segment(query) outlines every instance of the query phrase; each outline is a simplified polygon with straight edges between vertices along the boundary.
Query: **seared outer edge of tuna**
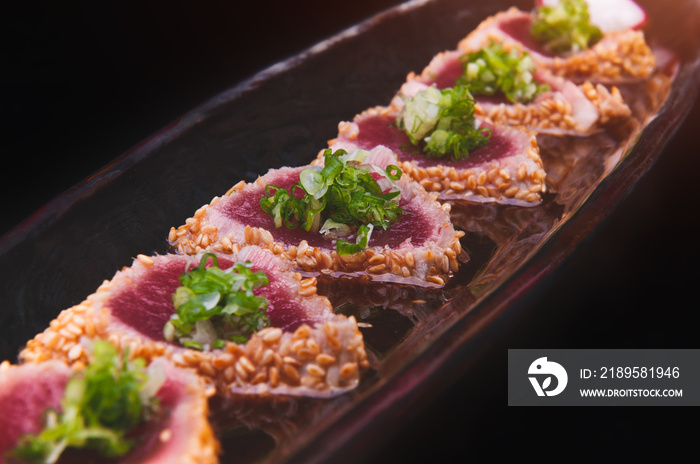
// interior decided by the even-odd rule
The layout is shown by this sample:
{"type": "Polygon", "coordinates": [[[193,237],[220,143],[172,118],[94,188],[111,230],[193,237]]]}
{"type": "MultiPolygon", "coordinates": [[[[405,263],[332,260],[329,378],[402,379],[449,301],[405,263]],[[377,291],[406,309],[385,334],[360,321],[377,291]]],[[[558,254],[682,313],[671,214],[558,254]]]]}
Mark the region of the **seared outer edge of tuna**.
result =
{"type": "MultiPolygon", "coordinates": [[[[588,49],[560,57],[550,57],[528,50],[539,67],[544,67],[557,75],[581,81],[586,80],[609,84],[641,80],[650,77],[656,69],[656,60],[651,48],[647,45],[643,32],[638,30],[625,30],[623,31],[605,33],[601,40],[588,49]]],[[[514,7],[486,19],[473,31],[459,42],[458,49],[465,51],[472,51],[492,39],[497,41],[510,42],[522,48],[522,44],[501,30],[497,25],[511,18],[530,14],[514,7]]]]}
{"type": "MultiPolygon", "coordinates": [[[[143,357],[148,361],[160,356],[167,358],[177,366],[195,369],[209,385],[222,393],[281,394],[327,397],[349,390],[358,384],[361,370],[369,366],[362,335],[354,318],[335,315],[329,320],[311,325],[303,324],[293,332],[284,332],[281,328],[270,327],[253,334],[247,343],[239,345],[229,341],[224,349],[202,352],[176,346],[163,341],[149,339],[112,317],[107,305],[113,282],[106,279],[101,286],[83,302],[63,311],[50,323],[49,327],[29,341],[19,354],[20,363],[37,363],[52,359],[60,360],[77,369],[85,367],[88,361],[87,349],[82,338],[108,340],[122,351],[129,347],[130,357],[143,357]]],[[[294,274],[300,282],[300,291],[318,298],[324,298],[316,295],[316,278],[302,279],[300,275],[294,274]]],[[[151,256],[139,255],[133,266],[149,266],[153,264],[151,256]]]]}

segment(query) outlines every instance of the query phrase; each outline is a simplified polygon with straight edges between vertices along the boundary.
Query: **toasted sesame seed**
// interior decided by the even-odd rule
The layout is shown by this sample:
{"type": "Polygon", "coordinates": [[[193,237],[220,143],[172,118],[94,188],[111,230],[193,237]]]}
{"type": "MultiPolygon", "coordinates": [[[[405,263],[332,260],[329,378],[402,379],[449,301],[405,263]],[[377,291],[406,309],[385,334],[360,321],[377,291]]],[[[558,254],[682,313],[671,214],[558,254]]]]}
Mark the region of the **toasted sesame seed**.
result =
{"type": "Polygon", "coordinates": [[[326,370],[316,364],[311,363],[306,365],[306,370],[310,375],[321,378],[325,376],[326,374],[326,370]]]}
{"type": "Polygon", "coordinates": [[[327,335],[327,341],[328,345],[333,351],[340,352],[342,349],[342,345],[339,339],[334,336],[330,335],[327,335]]]}
{"type": "Polygon", "coordinates": [[[279,341],[283,333],[282,329],[276,328],[269,328],[262,337],[263,341],[268,344],[272,344],[279,341]]]}
{"type": "Polygon", "coordinates": [[[269,364],[274,361],[274,351],[271,349],[266,349],[263,354],[259,363],[260,365],[264,366],[269,364]]]}
{"type": "Polygon", "coordinates": [[[350,377],[356,374],[358,370],[358,364],[355,362],[347,362],[341,367],[340,372],[341,377],[346,378],[350,377]]]}
{"type": "Polygon", "coordinates": [[[265,382],[267,379],[267,373],[265,372],[259,372],[251,379],[250,384],[254,385],[265,382]]]}
{"type": "Polygon", "coordinates": [[[304,348],[305,344],[305,340],[301,339],[297,339],[292,343],[291,350],[294,353],[298,356],[298,353],[300,349],[304,348]]]}
{"type": "Polygon", "coordinates": [[[243,366],[240,362],[236,362],[235,367],[236,376],[241,380],[243,381],[247,381],[249,374],[249,373],[243,366]]]}
{"type": "Polygon", "coordinates": [[[243,356],[242,356],[238,359],[238,364],[239,362],[242,367],[242,368],[251,373],[254,373],[256,370],[255,366],[253,365],[247,357],[243,356]]]}
{"type": "Polygon", "coordinates": [[[378,264],[373,266],[370,266],[367,270],[369,273],[374,274],[378,274],[382,273],[386,270],[386,266],[383,262],[382,264],[378,264]]]}
{"type": "Polygon", "coordinates": [[[268,371],[269,382],[270,384],[273,388],[277,386],[279,382],[279,370],[275,367],[271,367],[268,371]]]}
{"type": "Polygon", "coordinates": [[[326,353],[321,353],[316,356],[316,360],[319,364],[326,365],[334,364],[336,361],[336,357],[333,355],[326,353]]]}
{"type": "Polygon", "coordinates": [[[302,363],[297,359],[290,356],[284,356],[283,359],[284,363],[287,364],[297,367],[301,367],[302,363]]]}
{"type": "Polygon", "coordinates": [[[299,382],[301,377],[298,370],[293,366],[289,364],[285,364],[283,368],[283,372],[285,376],[291,380],[293,382],[299,382]]]}
{"type": "Polygon", "coordinates": [[[311,330],[310,326],[307,324],[303,324],[297,328],[292,337],[294,340],[305,339],[309,337],[311,330]]]}
{"type": "Polygon", "coordinates": [[[78,344],[75,344],[68,352],[67,356],[69,361],[72,362],[77,360],[83,353],[83,349],[82,345],[78,344]]]}

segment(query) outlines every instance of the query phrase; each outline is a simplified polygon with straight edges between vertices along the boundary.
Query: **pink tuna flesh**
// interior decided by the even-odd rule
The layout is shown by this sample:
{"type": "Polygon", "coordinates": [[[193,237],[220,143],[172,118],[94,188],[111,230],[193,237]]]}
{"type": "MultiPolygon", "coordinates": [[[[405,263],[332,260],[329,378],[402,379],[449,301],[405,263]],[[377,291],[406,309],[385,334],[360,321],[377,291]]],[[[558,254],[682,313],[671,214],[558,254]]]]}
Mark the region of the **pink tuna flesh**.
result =
{"type": "Polygon", "coordinates": [[[144,463],[170,463],[178,461],[183,454],[194,450],[182,449],[192,442],[186,438],[192,434],[190,405],[187,398],[193,395],[189,384],[196,382],[193,374],[179,369],[161,359],[153,362],[163,364],[166,375],[166,380],[156,394],[160,407],[158,417],[144,424],[131,432],[130,435],[139,441],[138,446],[134,448],[123,458],[125,462],[135,464],[144,463]],[[160,434],[165,430],[169,430],[169,440],[163,441],[160,434]]]}
{"type": "MultiPolygon", "coordinates": [[[[245,225],[263,228],[271,232],[274,240],[287,246],[298,245],[303,239],[311,246],[327,249],[335,249],[335,242],[317,232],[306,231],[298,227],[291,229],[284,226],[276,228],[272,217],[260,208],[259,202],[263,189],[254,188],[235,193],[225,205],[220,213],[230,220],[245,225]]],[[[403,212],[395,223],[387,230],[375,228],[370,239],[369,246],[384,246],[397,247],[402,243],[409,239],[414,246],[419,246],[427,241],[437,239],[437,226],[429,221],[426,214],[417,206],[402,199],[400,203],[403,212]]],[[[270,176],[266,176],[269,184],[288,189],[299,181],[299,174],[304,168],[280,169],[270,176]]],[[[355,241],[356,235],[350,235],[344,239],[351,241],[355,241]]],[[[368,145],[366,149],[370,150],[375,147],[368,145]]]]}
{"type": "Polygon", "coordinates": [[[499,29],[503,32],[519,42],[528,50],[544,56],[553,56],[540,42],[533,38],[530,32],[532,25],[532,17],[528,14],[522,13],[509,16],[498,24],[499,29]]]}
{"type": "MultiPolygon", "coordinates": [[[[430,71],[424,75],[419,76],[416,81],[427,86],[435,85],[440,90],[456,86],[457,81],[464,73],[464,69],[462,59],[463,53],[455,50],[442,53],[429,66],[430,71]]],[[[534,76],[534,81],[540,84],[548,84],[552,90],[556,91],[561,89],[563,83],[561,78],[556,78],[540,70],[536,70],[534,76]]],[[[473,96],[478,103],[501,103],[510,104],[511,102],[502,94],[498,94],[491,96],[477,94],[473,96]]],[[[420,85],[410,84],[410,80],[402,89],[402,93],[411,96],[423,89],[420,85]]]]}
{"type": "MultiPolygon", "coordinates": [[[[496,127],[491,127],[492,135],[489,144],[476,150],[470,154],[468,158],[456,161],[452,161],[447,158],[429,158],[423,153],[418,151],[417,147],[411,144],[405,132],[395,127],[393,117],[384,115],[370,115],[372,116],[361,117],[356,120],[359,130],[359,136],[352,142],[364,149],[369,149],[377,145],[384,145],[397,153],[401,161],[413,161],[418,166],[424,168],[439,165],[448,165],[460,170],[468,168],[522,153],[525,147],[520,147],[510,134],[496,127]]],[[[530,143],[528,137],[525,143],[530,143]]],[[[484,123],[483,127],[490,127],[484,123]]]]}
{"type": "Polygon", "coordinates": [[[28,364],[24,366],[15,368],[0,374],[0,463],[2,463],[4,454],[15,447],[20,437],[26,434],[37,434],[43,427],[43,413],[49,407],[60,411],[60,402],[71,371],[67,366],[57,362],[47,362],[39,365],[28,364]]]}
{"type": "MultiPolygon", "coordinates": [[[[175,311],[171,297],[180,285],[179,277],[186,271],[199,265],[198,258],[178,255],[167,255],[154,258],[155,263],[129,284],[117,286],[107,304],[113,316],[122,322],[150,339],[163,341],[163,327],[175,311]]],[[[303,323],[312,323],[318,319],[306,313],[305,308],[298,303],[298,299],[291,296],[289,290],[289,276],[279,274],[270,263],[259,263],[253,258],[253,271],[265,271],[271,284],[255,290],[256,295],[264,295],[269,301],[267,312],[271,326],[289,330],[293,330],[303,323]]],[[[223,270],[233,266],[234,262],[225,256],[217,255],[219,265],[223,270]]]]}
{"type": "MultiPolygon", "coordinates": [[[[38,365],[28,364],[12,369],[0,377],[0,464],[4,462],[2,457],[4,453],[14,448],[21,435],[39,433],[43,428],[43,413],[49,408],[60,410],[60,404],[71,370],[62,363],[50,361],[38,365]]],[[[180,370],[161,360],[153,361],[164,365],[166,380],[157,393],[160,406],[158,417],[150,420],[130,432],[129,436],[137,441],[137,445],[125,456],[108,460],[108,462],[128,462],[134,464],[142,463],[175,462],[185,450],[179,449],[178,443],[188,443],[181,438],[191,434],[188,414],[189,406],[184,403],[191,394],[187,384],[196,380],[193,374],[180,370]],[[170,440],[164,443],[160,438],[160,432],[166,429],[170,430],[170,440]]],[[[60,462],[84,464],[106,462],[106,459],[89,450],[77,450],[68,448],[61,456],[60,462]]]]}

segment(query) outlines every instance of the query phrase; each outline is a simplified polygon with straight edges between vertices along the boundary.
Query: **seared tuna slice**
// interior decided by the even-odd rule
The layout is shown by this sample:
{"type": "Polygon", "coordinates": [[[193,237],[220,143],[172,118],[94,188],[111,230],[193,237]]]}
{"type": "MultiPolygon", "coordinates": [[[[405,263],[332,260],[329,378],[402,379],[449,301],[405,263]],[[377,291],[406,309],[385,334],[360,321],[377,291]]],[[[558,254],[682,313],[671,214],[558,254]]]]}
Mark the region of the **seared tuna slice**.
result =
{"type": "Polygon", "coordinates": [[[150,359],[156,356],[165,356],[179,366],[195,368],[207,381],[223,393],[260,394],[267,393],[312,396],[331,396],[352,389],[358,384],[361,369],[368,366],[362,338],[354,319],[334,314],[327,298],[316,295],[315,278],[303,279],[288,268],[288,262],[256,246],[248,246],[236,253],[217,256],[220,269],[227,269],[239,262],[251,261],[253,271],[265,271],[270,283],[255,290],[256,295],[263,295],[269,301],[266,312],[270,326],[252,334],[247,342],[239,344],[227,341],[224,348],[201,352],[165,341],[164,326],[175,312],[172,296],[180,284],[179,275],[199,265],[201,256],[173,255],[139,256],[130,267],[123,269],[80,304],[62,312],[50,327],[30,341],[20,355],[20,360],[36,362],[54,358],[80,365],[85,364],[85,347],[80,337],[107,339],[122,349],[128,348],[133,355],[150,359]]]}
{"type": "MultiPolygon", "coordinates": [[[[367,276],[376,281],[399,281],[422,285],[443,285],[458,267],[457,257],[461,251],[459,239],[462,234],[454,229],[449,218],[449,209],[441,205],[419,185],[404,175],[397,183],[402,191],[399,205],[404,211],[388,229],[374,228],[366,248],[356,253],[345,255],[337,253],[335,240],[313,231],[306,231],[299,228],[275,227],[273,218],[262,209],[259,203],[268,184],[287,189],[299,182],[300,172],[309,166],[272,170],[252,183],[240,182],[222,197],[215,198],[210,204],[201,208],[184,225],[170,230],[169,241],[178,253],[193,254],[203,249],[226,253],[236,252],[242,245],[253,244],[270,249],[274,253],[292,261],[297,268],[307,273],[322,273],[337,276],[367,276]]],[[[387,147],[373,147],[366,162],[382,167],[397,163],[396,157],[387,147]]],[[[356,235],[349,235],[348,240],[355,240],[356,235]]]]}
{"type": "Polygon", "coordinates": [[[43,426],[43,415],[46,408],[59,409],[65,387],[71,373],[71,369],[63,363],[55,361],[34,365],[16,366],[4,361],[0,366],[0,428],[0,463],[6,462],[4,456],[16,446],[21,436],[39,432],[43,426]]]}
{"type": "MultiPolygon", "coordinates": [[[[604,85],[588,82],[578,85],[569,80],[556,76],[545,70],[538,70],[533,77],[536,83],[549,85],[549,89],[539,94],[531,101],[526,103],[512,102],[501,96],[491,96],[475,95],[476,105],[476,114],[498,124],[520,126],[539,133],[579,135],[583,136],[599,131],[607,125],[619,123],[630,116],[630,110],[624,102],[618,89],[614,87],[609,91],[604,85]]],[[[400,93],[393,101],[394,106],[401,104],[401,95],[410,96],[422,89],[422,85],[434,85],[440,89],[454,86],[457,80],[464,72],[461,59],[466,53],[478,50],[480,48],[468,49],[464,48],[438,53],[420,75],[410,73],[400,93]]],[[[514,45],[507,43],[504,48],[514,45]]]]}
{"type": "Polygon", "coordinates": [[[607,84],[618,84],[642,80],[651,76],[656,68],[654,54],[646,42],[643,31],[628,29],[604,33],[601,39],[589,48],[579,51],[555,56],[549,53],[529,33],[534,19],[532,14],[513,7],[485,20],[459,43],[458,48],[462,53],[477,50],[492,40],[499,41],[530,53],[538,66],[560,76],[580,82],[588,81],[607,84]]]}
{"type": "MultiPolygon", "coordinates": [[[[109,462],[149,463],[202,464],[218,462],[219,446],[208,420],[208,399],[210,394],[201,378],[189,370],[179,369],[164,359],[158,357],[147,371],[158,370],[165,375],[165,380],[155,394],[160,404],[158,413],[132,432],[137,445],[121,458],[111,458],[109,462]]],[[[0,367],[0,463],[4,462],[3,455],[16,446],[20,437],[26,434],[37,434],[44,428],[43,419],[46,409],[61,411],[61,401],[66,386],[73,371],[64,363],[52,360],[36,364],[11,365],[5,361],[0,367]]],[[[77,462],[85,462],[94,457],[94,462],[100,462],[100,456],[95,452],[69,450],[66,457],[69,461],[74,456],[77,462]]]]}
{"type": "Polygon", "coordinates": [[[541,193],[545,191],[545,174],[534,134],[506,126],[484,125],[491,128],[491,139],[489,144],[472,152],[468,158],[457,161],[429,158],[413,145],[404,131],[397,128],[395,122],[398,109],[396,105],[390,107],[374,107],[356,116],[352,122],[340,122],[338,138],[330,141],[331,148],[351,151],[358,148],[368,150],[376,146],[385,146],[397,155],[400,161],[399,166],[404,172],[417,181],[429,192],[436,192],[440,200],[465,200],[481,202],[495,202],[531,205],[541,202],[541,193]]]}

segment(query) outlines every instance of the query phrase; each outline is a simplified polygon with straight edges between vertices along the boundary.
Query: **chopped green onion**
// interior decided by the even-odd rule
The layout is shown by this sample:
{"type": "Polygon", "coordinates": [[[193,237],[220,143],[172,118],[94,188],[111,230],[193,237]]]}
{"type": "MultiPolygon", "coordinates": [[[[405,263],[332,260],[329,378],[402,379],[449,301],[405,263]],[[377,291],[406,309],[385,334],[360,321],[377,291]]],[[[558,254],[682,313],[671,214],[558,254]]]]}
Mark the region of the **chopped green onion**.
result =
{"type": "MultiPolygon", "coordinates": [[[[332,238],[346,237],[362,226],[380,227],[386,229],[397,220],[402,211],[399,205],[401,191],[395,182],[402,176],[401,170],[396,165],[390,165],[384,171],[370,164],[363,164],[369,152],[360,149],[348,154],[345,150],[333,151],[329,149],[324,152],[324,168],[305,168],[300,174],[300,181],[288,190],[268,184],[260,201],[261,208],[273,217],[276,228],[284,225],[289,228],[300,227],[308,231],[319,232],[332,238]]],[[[348,249],[339,240],[336,244],[336,250],[339,254],[342,249],[348,249]]],[[[367,246],[367,240],[363,240],[364,244],[358,251],[367,246]]]]}
{"type": "Polygon", "coordinates": [[[543,44],[548,51],[557,54],[584,50],[602,38],[602,33],[600,29],[590,23],[590,17],[586,0],[560,0],[556,6],[541,6],[535,10],[533,24],[531,28],[531,35],[543,44]]]}
{"type": "Polygon", "coordinates": [[[340,255],[349,255],[357,253],[361,251],[366,247],[371,235],[373,228],[372,224],[364,225],[359,228],[355,244],[345,240],[337,240],[337,253],[340,255]]]}
{"type": "Polygon", "coordinates": [[[396,126],[405,131],[411,141],[415,145],[422,145],[422,150],[428,157],[441,158],[448,156],[455,160],[466,159],[472,151],[488,144],[491,136],[490,128],[480,128],[474,116],[474,100],[467,87],[461,86],[440,90],[432,86],[420,91],[413,97],[404,99],[405,105],[396,120],[396,126]]]}
{"type": "Polygon", "coordinates": [[[45,428],[37,435],[25,435],[21,437],[16,447],[6,455],[10,462],[41,463],[55,463],[66,448],[90,449],[107,458],[121,456],[129,452],[136,442],[125,435],[157,411],[158,401],[153,396],[165,379],[150,379],[144,368],[146,362],[140,357],[129,362],[128,350],[121,358],[115,347],[106,341],[99,340],[94,342],[94,359],[85,370],[75,373],[67,383],[61,403],[61,412],[50,409],[45,412],[45,428]]]}
{"type": "Polygon", "coordinates": [[[225,341],[245,342],[251,334],[269,325],[269,320],[265,313],[268,303],[266,297],[254,295],[253,290],[270,283],[264,271],[255,272],[251,270],[252,262],[238,263],[226,270],[220,269],[215,254],[208,253],[203,255],[198,267],[181,275],[180,280],[181,285],[175,292],[172,297],[176,312],[165,325],[163,330],[164,338],[171,342],[177,342],[188,348],[202,350],[221,348],[225,346],[225,341]],[[206,264],[211,258],[213,265],[207,268],[206,264]]]}
{"type": "Polygon", "coordinates": [[[351,234],[351,228],[346,224],[336,222],[330,219],[327,219],[319,231],[322,234],[332,237],[336,238],[341,237],[345,237],[351,234]]]}
{"type": "Polygon", "coordinates": [[[396,181],[400,179],[402,175],[402,171],[401,170],[398,166],[394,165],[391,165],[387,166],[386,171],[387,177],[391,180],[396,181]]]}
{"type": "Polygon", "coordinates": [[[397,117],[396,124],[399,128],[404,129],[411,142],[416,145],[434,129],[440,117],[440,101],[443,93],[434,86],[431,86],[410,98],[404,98],[405,105],[401,112],[397,117]]]}
{"type": "Polygon", "coordinates": [[[201,343],[194,341],[184,341],[181,345],[187,348],[198,350],[203,350],[203,347],[201,343]]]}
{"type": "Polygon", "coordinates": [[[526,52],[519,53],[515,48],[505,51],[501,43],[492,41],[490,44],[475,52],[470,53],[462,57],[463,65],[465,72],[458,80],[458,84],[467,86],[474,95],[493,95],[502,94],[510,101],[514,103],[527,103],[533,100],[538,94],[550,88],[545,84],[538,84],[534,79],[536,67],[532,57],[526,52]]]}

